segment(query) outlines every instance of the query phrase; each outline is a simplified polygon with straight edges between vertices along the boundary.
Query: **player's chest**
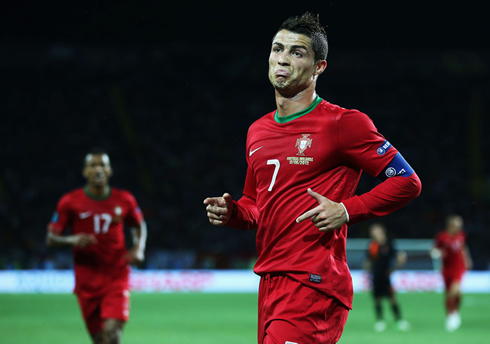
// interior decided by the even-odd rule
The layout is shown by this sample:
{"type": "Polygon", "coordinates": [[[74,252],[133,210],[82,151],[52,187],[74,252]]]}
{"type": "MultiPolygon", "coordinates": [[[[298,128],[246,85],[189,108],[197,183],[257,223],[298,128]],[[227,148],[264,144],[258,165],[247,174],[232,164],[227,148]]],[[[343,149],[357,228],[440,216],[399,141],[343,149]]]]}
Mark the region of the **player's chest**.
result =
{"type": "Polygon", "coordinates": [[[464,240],[463,238],[458,236],[459,237],[447,237],[443,242],[445,248],[450,250],[451,251],[456,252],[461,251],[464,245],[464,240]]]}
{"type": "Polygon", "coordinates": [[[335,138],[330,136],[326,132],[316,129],[306,128],[300,129],[292,131],[262,130],[250,136],[247,153],[252,170],[259,172],[271,164],[279,164],[283,169],[287,169],[291,173],[298,171],[306,171],[321,168],[328,168],[339,164],[340,155],[336,145],[335,138]]]}
{"type": "Polygon", "coordinates": [[[127,207],[124,203],[105,200],[101,201],[89,200],[89,201],[80,203],[73,206],[72,215],[73,223],[81,228],[87,229],[91,232],[97,233],[107,233],[110,228],[121,224],[128,211],[127,207]]]}

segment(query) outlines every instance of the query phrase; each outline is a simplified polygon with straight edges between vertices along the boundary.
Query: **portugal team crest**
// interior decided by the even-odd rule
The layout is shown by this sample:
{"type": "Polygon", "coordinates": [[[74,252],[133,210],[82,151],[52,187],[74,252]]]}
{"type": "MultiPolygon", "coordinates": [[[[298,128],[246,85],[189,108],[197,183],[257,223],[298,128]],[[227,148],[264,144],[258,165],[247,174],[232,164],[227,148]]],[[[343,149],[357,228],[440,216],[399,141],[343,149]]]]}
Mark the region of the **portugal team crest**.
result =
{"type": "Polygon", "coordinates": [[[302,134],[302,137],[297,139],[295,147],[298,148],[298,153],[295,155],[300,156],[305,156],[304,152],[307,148],[311,148],[312,142],[312,138],[310,138],[308,137],[312,134],[302,134]]]}
{"type": "Polygon", "coordinates": [[[121,221],[122,219],[121,214],[122,216],[122,207],[118,206],[117,205],[114,209],[114,215],[113,221],[117,223],[121,221]]]}

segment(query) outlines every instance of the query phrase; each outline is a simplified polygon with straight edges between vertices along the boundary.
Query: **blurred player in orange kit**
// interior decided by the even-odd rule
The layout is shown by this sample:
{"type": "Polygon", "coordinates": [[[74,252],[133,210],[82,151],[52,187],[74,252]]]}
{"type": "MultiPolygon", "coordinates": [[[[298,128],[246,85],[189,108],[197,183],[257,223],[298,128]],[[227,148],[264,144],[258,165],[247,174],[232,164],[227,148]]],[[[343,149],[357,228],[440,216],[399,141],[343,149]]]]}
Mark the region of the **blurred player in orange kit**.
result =
{"type": "Polygon", "coordinates": [[[73,254],[75,277],[75,292],[88,331],[94,344],[120,344],[123,327],[129,316],[129,264],[140,264],[144,259],[147,231],[143,217],[135,199],[130,192],[109,186],[109,181],[112,171],[108,154],[102,150],[94,150],[86,155],[83,175],[87,181],[86,186],[67,193],[59,200],[54,216],[48,225],[46,241],[48,246],[73,246],[73,254]],[[124,224],[131,226],[133,238],[133,247],[128,251],[125,244],[124,224]],[[72,231],[68,234],[63,233],[68,229],[72,231]]]}
{"type": "Polygon", "coordinates": [[[387,235],[386,227],[380,223],[374,223],[369,226],[370,235],[372,239],[367,250],[367,258],[365,261],[365,269],[369,271],[372,279],[372,291],[374,302],[376,318],[375,331],[380,332],[386,330],[386,323],[384,320],[382,306],[382,298],[388,298],[396,323],[398,330],[407,331],[410,329],[410,324],[402,318],[400,306],[397,300],[395,291],[391,284],[390,276],[393,271],[402,267],[406,261],[406,253],[403,251],[397,251],[393,242],[387,235]]]}
{"type": "Polygon", "coordinates": [[[451,332],[457,329],[461,326],[461,318],[459,312],[462,297],[461,288],[461,282],[465,271],[472,268],[472,260],[466,242],[466,235],[463,230],[463,218],[458,215],[452,214],[446,217],[446,229],[436,234],[434,247],[431,251],[431,255],[433,259],[437,259],[442,258],[442,274],[445,286],[445,304],[447,317],[446,320],[446,329],[451,332]]]}
{"type": "Polygon", "coordinates": [[[379,133],[370,118],[360,111],[346,109],[322,99],[315,91],[318,77],[326,70],[328,46],[326,34],[316,15],[306,13],[285,20],[273,36],[269,57],[269,79],[274,89],[277,109],[261,117],[250,126],[246,142],[246,158],[248,166],[242,197],[235,201],[229,193],[204,199],[208,220],[215,225],[225,225],[239,229],[256,229],[256,243],[258,258],[253,271],[261,277],[259,289],[258,344],[332,344],[339,340],[352,305],[353,293],[352,280],[346,258],[347,225],[395,212],[420,194],[421,186],[418,176],[394,146],[379,133]],[[381,179],[381,183],[371,190],[359,196],[354,195],[362,171],[381,179]]]}

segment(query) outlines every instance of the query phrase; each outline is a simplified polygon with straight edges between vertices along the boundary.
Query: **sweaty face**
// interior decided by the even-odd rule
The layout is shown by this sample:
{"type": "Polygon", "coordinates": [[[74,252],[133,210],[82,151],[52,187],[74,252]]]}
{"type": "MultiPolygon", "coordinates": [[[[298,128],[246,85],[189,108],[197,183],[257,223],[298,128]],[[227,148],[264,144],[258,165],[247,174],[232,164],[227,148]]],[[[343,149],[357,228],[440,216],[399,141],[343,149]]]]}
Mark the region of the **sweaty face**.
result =
{"type": "Polygon", "coordinates": [[[311,46],[311,39],[305,35],[295,33],[285,30],[280,30],[274,38],[269,58],[269,80],[277,91],[295,94],[302,91],[312,84],[325,68],[320,61],[315,64],[314,53],[311,46]]]}
{"type": "Polygon", "coordinates": [[[85,166],[83,172],[84,177],[86,178],[89,184],[96,186],[104,186],[108,184],[108,180],[112,173],[109,157],[105,154],[88,154],[85,161],[85,166]]]}

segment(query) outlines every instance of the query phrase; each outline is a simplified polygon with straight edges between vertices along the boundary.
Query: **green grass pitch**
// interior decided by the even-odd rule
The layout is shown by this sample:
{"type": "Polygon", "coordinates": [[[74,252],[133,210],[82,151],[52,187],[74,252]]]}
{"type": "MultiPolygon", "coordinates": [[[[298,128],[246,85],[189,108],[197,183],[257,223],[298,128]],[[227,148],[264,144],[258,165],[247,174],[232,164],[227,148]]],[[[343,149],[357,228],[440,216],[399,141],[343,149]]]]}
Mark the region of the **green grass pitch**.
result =
{"type": "MultiPolygon", "coordinates": [[[[247,344],[256,343],[256,326],[257,294],[206,294],[192,293],[170,294],[153,294],[133,293],[132,298],[131,318],[124,331],[123,344],[154,343],[185,344],[247,344]]],[[[464,296],[462,312],[463,326],[455,332],[447,333],[444,329],[443,295],[435,293],[398,294],[403,315],[412,325],[410,332],[400,332],[394,328],[392,315],[387,303],[384,307],[388,328],[384,333],[375,333],[373,329],[374,320],[372,302],[369,294],[359,293],[354,296],[354,309],[349,316],[340,344],[394,344],[428,343],[434,344],[489,343],[490,327],[490,294],[473,294],[464,296]]],[[[82,322],[74,295],[66,294],[0,294],[0,342],[4,344],[91,343],[82,322]]]]}

